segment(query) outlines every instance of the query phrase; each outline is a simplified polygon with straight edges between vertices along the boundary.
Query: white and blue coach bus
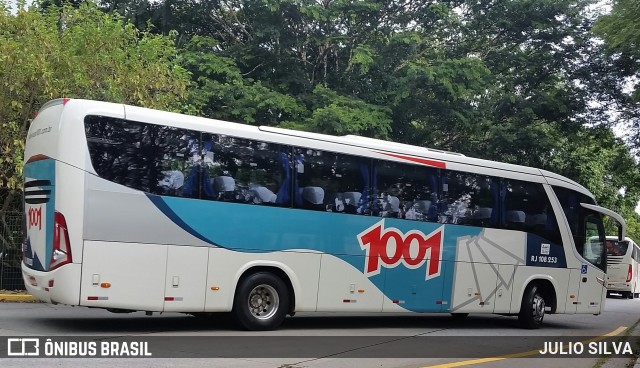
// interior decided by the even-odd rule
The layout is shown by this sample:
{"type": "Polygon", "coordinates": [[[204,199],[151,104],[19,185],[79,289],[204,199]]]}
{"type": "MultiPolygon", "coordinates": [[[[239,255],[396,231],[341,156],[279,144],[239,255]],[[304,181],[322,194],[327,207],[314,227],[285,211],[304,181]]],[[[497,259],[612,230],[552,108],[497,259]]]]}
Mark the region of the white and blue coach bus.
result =
{"type": "Polygon", "coordinates": [[[332,136],[266,127],[257,127],[111,103],[61,98],[44,104],[31,125],[26,142],[24,174],[25,230],[23,275],[28,291],[44,302],[128,311],[200,313],[230,311],[242,328],[254,330],[276,329],[289,313],[313,311],[356,312],[444,312],[460,318],[472,312],[516,315],[524,328],[538,328],[546,313],[601,313],[604,307],[606,256],[603,214],[617,221],[620,235],[624,238],[625,222],[619,215],[595,205],[593,195],[572,180],[543,170],[466,157],[458,154],[355,136],[332,136]]]}

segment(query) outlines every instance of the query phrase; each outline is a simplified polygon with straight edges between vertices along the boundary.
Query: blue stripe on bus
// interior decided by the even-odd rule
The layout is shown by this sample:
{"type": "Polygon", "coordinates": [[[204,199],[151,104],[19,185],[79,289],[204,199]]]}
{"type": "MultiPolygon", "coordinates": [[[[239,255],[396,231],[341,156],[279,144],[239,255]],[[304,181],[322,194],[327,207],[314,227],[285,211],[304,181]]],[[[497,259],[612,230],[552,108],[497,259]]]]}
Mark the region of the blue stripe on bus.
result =
{"type": "Polygon", "coordinates": [[[155,195],[147,194],[147,196],[154,205],[159,209],[173,222],[187,232],[197,238],[205,242],[215,246],[220,246],[214,242],[210,239],[204,236],[183,221],[181,217],[176,214],[174,210],[164,201],[162,197],[155,195]]]}
{"type": "MultiPolygon", "coordinates": [[[[339,258],[365,275],[388,299],[404,301],[401,307],[411,311],[422,312],[448,311],[452,297],[457,245],[459,241],[479,236],[484,228],[477,227],[414,221],[378,217],[305,210],[293,210],[273,206],[240,204],[227,202],[196,200],[174,197],[150,196],[150,201],[172,221],[187,232],[208,243],[234,251],[252,253],[292,250],[311,250],[329,254],[339,258]],[[420,231],[423,238],[442,230],[442,244],[441,265],[437,277],[429,278],[427,274],[428,261],[418,267],[410,268],[401,263],[388,267],[380,265],[375,272],[367,272],[367,251],[361,248],[358,237],[370,229],[377,229],[377,225],[383,226],[382,232],[400,232],[403,239],[411,232],[420,231]]],[[[527,234],[526,239],[526,264],[532,266],[555,267],[567,267],[562,245],[551,243],[538,236],[527,234]],[[545,256],[541,257],[531,258],[533,254],[545,256]]]]}
{"type": "MultiPolygon", "coordinates": [[[[197,201],[176,197],[148,196],[154,205],[172,221],[189,233],[210,244],[239,252],[271,252],[285,250],[311,250],[330,254],[341,259],[359,271],[365,274],[366,252],[359,244],[358,235],[381,221],[380,217],[332,213],[319,211],[299,210],[260,205],[252,205],[213,201],[197,201]]],[[[404,301],[403,308],[413,311],[432,312],[448,310],[449,306],[435,303],[438,301],[451,301],[458,238],[478,236],[483,229],[476,227],[451,225],[386,218],[383,222],[385,229],[395,228],[404,234],[418,230],[426,235],[443,228],[441,267],[437,277],[425,279],[428,262],[417,268],[409,268],[401,264],[391,268],[381,267],[379,273],[368,275],[369,280],[391,300],[400,299],[404,301]]]]}

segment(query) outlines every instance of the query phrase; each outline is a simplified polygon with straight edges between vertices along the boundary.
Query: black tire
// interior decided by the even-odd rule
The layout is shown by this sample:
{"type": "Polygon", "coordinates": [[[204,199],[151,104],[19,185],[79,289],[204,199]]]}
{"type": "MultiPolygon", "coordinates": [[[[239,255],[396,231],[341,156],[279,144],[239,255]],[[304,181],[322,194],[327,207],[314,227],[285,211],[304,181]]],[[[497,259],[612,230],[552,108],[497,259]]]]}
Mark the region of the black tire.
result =
{"type": "Polygon", "coordinates": [[[541,327],[544,318],[546,303],[541,293],[540,293],[538,285],[529,285],[524,294],[518,319],[521,327],[528,329],[537,329],[541,327]]]}
{"type": "Polygon", "coordinates": [[[265,272],[258,272],[242,279],[239,283],[236,290],[232,314],[236,323],[242,328],[247,330],[262,331],[275,329],[282,323],[286,316],[289,306],[289,293],[286,284],[277,276],[273,274],[265,272]]]}
{"type": "Polygon", "coordinates": [[[469,313],[450,313],[454,321],[462,321],[466,319],[468,317],[469,313]]]}
{"type": "Polygon", "coordinates": [[[634,295],[632,291],[630,291],[626,293],[626,298],[629,299],[633,299],[634,297],[634,295]]]}

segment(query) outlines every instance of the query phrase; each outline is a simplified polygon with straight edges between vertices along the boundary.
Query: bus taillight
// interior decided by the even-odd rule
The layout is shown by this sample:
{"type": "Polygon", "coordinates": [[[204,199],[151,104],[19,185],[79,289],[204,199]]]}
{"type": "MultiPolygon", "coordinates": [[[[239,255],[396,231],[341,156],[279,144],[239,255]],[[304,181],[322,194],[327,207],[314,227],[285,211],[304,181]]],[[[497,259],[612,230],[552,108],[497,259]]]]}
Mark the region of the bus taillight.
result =
{"type": "Polygon", "coordinates": [[[26,217],[24,214],[22,217],[22,234],[21,232],[22,238],[21,248],[22,254],[22,259],[24,262],[26,253],[27,245],[27,236],[26,217]]]}
{"type": "Polygon", "coordinates": [[[632,264],[629,264],[628,267],[628,272],[626,282],[630,282],[632,279],[632,264]]]}
{"type": "Polygon", "coordinates": [[[53,251],[51,257],[49,270],[53,270],[72,261],[71,249],[66,221],[63,215],[55,211],[54,224],[53,251]]]}

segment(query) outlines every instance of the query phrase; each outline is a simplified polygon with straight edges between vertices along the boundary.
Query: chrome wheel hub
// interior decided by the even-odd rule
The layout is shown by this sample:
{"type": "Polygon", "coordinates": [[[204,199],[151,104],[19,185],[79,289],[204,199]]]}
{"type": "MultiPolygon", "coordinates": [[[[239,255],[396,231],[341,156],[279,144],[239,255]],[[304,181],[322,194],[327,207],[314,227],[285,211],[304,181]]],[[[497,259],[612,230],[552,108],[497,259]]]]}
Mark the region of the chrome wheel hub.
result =
{"type": "Polygon", "coordinates": [[[271,285],[262,284],[257,286],[249,293],[248,302],[248,306],[249,310],[254,317],[261,320],[265,320],[271,318],[277,312],[279,305],[279,297],[277,292],[271,285]]]}
{"type": "Polygon", "coordinates": [[[538,295],[537,294],[534,298],[533,303],[533,315],[535,320],[539,322],[543,320],[545,312],[545,303],[543,298],[538,295]]]}

